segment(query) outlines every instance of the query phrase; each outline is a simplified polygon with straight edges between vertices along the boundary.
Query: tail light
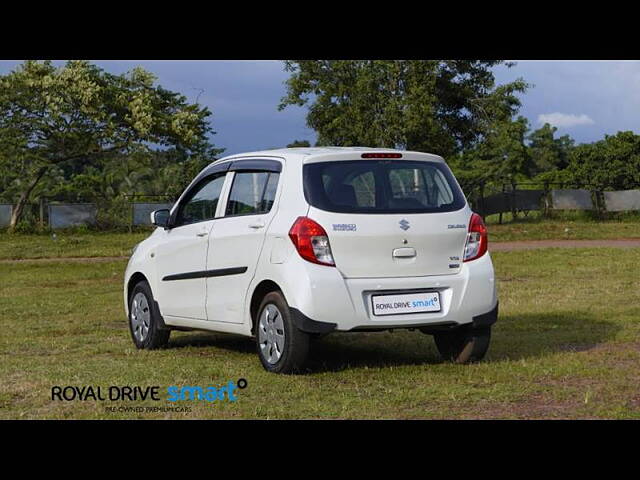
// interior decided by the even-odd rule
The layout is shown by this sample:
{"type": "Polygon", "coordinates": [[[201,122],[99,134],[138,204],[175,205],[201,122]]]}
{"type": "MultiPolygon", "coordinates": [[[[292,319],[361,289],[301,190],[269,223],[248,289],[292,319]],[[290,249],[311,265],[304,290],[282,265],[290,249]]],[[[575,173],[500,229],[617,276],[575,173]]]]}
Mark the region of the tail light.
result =
{"type": "Polygon", "coordinates": [[[470,221],[464,255],[464,262],[474,260],[481,257],[487,252],[488,246],[488,235],[486,227],[481,216],[475,213],[473,213],[470,221]]]}
{"type": "Polygon", "coordinates": [[[302,258],[310,262],[322,265],[335,266],[329,241],[327,234],[323,227],[308,217],[298,217],[289,231],[289,235],[296,249],[302,258]]]}

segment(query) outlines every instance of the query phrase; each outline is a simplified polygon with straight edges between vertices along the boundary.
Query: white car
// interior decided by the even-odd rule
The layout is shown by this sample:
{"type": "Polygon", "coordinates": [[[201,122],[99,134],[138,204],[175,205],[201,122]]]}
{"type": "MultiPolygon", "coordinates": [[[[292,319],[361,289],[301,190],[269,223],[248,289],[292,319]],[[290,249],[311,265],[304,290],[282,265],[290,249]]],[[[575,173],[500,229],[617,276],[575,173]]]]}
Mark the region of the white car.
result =
{"type": "Polygon", "coordinates": [[[150,349],[166,346],[171,330],[207,330],[255,337],[260,360],[267,371],[286,373],[302,369],[312,337],[335,332],[380,331],[394,329],[416,329],[433,336],[443,358],[461,363],[482,359],[488,349],[491,327],[497,318],[498,307],[493,266],[487,248],[487,232],[481,217],[472,212],[454,176],[442,158],[433,154],[388,149],[327,147],[271,150],[230,156],[209,164],[189,185],[171,209],[152,212],[152,222],[158,228],[135,248],[125,272],[124,299],[132,337],[136,347],[150,349]]]}

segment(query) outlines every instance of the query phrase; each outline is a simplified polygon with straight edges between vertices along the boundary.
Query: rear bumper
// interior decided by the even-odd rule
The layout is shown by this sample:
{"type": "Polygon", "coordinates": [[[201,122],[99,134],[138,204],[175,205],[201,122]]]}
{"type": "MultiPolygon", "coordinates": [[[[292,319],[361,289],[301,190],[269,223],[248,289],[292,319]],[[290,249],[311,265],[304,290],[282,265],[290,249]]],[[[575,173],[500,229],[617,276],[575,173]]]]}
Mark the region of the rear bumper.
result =
{"type": "Polygon", "coordinates": [[[297,277],[299,281],[288,293],[287,298],[295,314],[293,320],[304,319],[296,322],[301,330],[316,333],[325,333],[331,331],[372,330],[396,328],[412,328],[445,325],[453,326],[467,324],[487,327],[497,320],[497,300],[494,271],[489,252],[479,259],[464,264],[458,274],[435,276],[391,278],[368,278],[344,279],[337,269],[314,265],[306,262],[304,274],[297,277]],[[435,290],[441,294],[441,312],[378,316],[373,315],[371,299],[372,295],[390,292],[423,289],[435,290]],[[305,276],[310,283],[302,281],[305,276]]]}

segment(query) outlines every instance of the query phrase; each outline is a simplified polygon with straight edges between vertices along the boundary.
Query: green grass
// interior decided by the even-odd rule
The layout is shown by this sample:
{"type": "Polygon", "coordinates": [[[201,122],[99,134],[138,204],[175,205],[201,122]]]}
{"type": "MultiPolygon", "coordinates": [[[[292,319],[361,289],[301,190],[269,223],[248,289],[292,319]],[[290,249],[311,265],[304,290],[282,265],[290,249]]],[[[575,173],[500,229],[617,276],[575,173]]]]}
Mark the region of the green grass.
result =
{"type": "Polygon", "coordinates": [[[415,332],[333,334],[315,343],[310,372],[304,375],[280,376],[263,372],[250,339],[213,333],[173,332],[169,348],[161,351],[137,351],[132,344],[123,315],[121,285],[125,261],[83,263],[43,262],[7,263],[0,265],[0,418],[564,418],[640,418],[640,395],[636,386],[640,373],[640,282],[636,269],[640,262],[640,249],[552,249],[536,251],[492,253],[499,281],[501,313],[486,361],[465,366],[441,363],[431,337],[415,332]],[[193,410],[189,413],[109,413],[106,406],[167,406],[169,402],[51,402],[51,386],[159,385],[163,393],[169,385],[210,385],[242,378],[248,379],[248,388],[239,392],[237,403],[182,402],[193,410]]]}
{"type": "MultiPolygon", "coordinates": [[[[14,234],[0,233],[0,260],[15,259],[31,259],[55,257],[103,257],[128,256],[133,246],[148,236],[150,231],[131,233],[67,232],[57,232],[55,237],[51,234],[14,234]]],[[[582,217],[569,217],[562,219],[539,219],[534,217],[500,225],[491,217],[488,222],[489,233],[491,242],[526,240],[561,239],[593,239],[640,238],[640,220],[635,217],[598,222],[582,217]]]]}
{"type": "Polygon", "coordinates": [[[489,237],[491,242],[534,240],[557,240],[566,239],[570,240],[640,238],[640,220],[620,220],[590,221],[583,219],[575,219],[567,218],[541,220],[536,218],[528,219],[522,218],[516,221],[500,225],[492,221],[488,222],[489,237]]]}
{"type": "Polygon", "coordinates": [[[91,232],[73,233],[57,232],[55,237],[51,234],[17,234],[0,233],[0,259],[31,259],[57,257],[103,257],[126,256],[130,255],[132,247],[145,238],[149,236],[150,232],[123,233],[111,233],[91,232]]]}

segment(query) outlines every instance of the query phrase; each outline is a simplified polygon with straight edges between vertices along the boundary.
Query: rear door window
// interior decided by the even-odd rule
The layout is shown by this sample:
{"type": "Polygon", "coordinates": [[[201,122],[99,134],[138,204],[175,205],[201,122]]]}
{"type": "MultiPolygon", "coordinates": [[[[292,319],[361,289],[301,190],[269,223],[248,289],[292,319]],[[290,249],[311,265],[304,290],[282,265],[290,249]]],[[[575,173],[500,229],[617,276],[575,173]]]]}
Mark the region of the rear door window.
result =
{"type": "Polygon", "coordinates": [[[424,213],[443,212],[459,210],[465,205],[465,199],[446,164],[437,162],[373,160],[369,161],[359,160],[355,161],[321,162],[304,165],[304,188],[307,201],[312,205],[323,210],[337,212],[370,213],[424,213]]]}
{"type": "Polygon", "coordinates": [[[279,174],[274,172],[236,172],[233,181],[227,204],[225,215],[228,216],[263,214],[269,212],[273,205],[278,182],[279,174]]]}

